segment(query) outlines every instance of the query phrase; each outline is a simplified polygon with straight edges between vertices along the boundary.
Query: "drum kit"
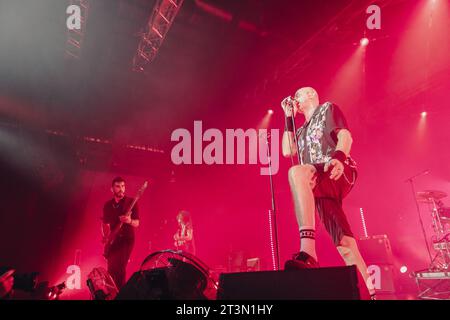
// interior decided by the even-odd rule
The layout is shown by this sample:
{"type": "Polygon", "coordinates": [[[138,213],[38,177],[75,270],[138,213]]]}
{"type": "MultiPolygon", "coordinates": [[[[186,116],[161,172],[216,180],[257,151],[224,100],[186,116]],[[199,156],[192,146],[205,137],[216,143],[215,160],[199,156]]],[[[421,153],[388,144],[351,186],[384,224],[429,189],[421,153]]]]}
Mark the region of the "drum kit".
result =
{"type": "Polygon", "coordinates": [[[434,190],[427,190],[423,191],[416,192],[416,198],[419,203],[428,204],[431,215],[434,234],[431,239],[433,248],[435,250],[436,254],[431,263],[429,270],[432,271],[450,271],[450,207],[445,207],[441,200],[448,196],[445,192],[434,190]]]}
{"type": "Polygon", "coordinates": [[[427,204],[431,213],[432,222],[434,234],[431,239],[433,248],[436,254],[432,257],[424,229],[422,219],[420,218],[428,251],[431,261],[429,268],[419,271],[413,272],[412,275],[415,279],[419,290],[418,298],[429,300],[450,300],[450,208],[443,205],[442,199],[448,196],[445,192],[433,190],[424,190],[426,191],[414,192],[416,200],[417,207],[419,211],[419,203],[427,204]]]}

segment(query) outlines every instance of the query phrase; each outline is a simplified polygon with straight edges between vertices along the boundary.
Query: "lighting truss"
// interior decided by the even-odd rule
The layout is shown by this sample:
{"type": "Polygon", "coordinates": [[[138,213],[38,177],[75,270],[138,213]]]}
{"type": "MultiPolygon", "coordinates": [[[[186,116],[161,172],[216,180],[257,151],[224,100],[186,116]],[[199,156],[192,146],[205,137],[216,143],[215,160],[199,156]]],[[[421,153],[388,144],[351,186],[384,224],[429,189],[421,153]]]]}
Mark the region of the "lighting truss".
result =
{"type": "Polygon", "coordinates": [[[77,5],[81,10],[81,28],[72,30],[67,29],[67,37],[65,49],[65,54],[66,58],[71,59],[79,60],[81,56],[81,53],[85,36],[87,22],[88,18],[89,10],[89,0],[70,0],[70,5],[77,5]]]}
{"type": "Polygon", "coordinates": [[[139,72],[143,72],[146,66],[153,61],[167,34],[172,24],[182,5],[184,0],[157,0],[144,32],[141,34],[141,38],[135,55],[133,59],[133,71],[139,72]]]}

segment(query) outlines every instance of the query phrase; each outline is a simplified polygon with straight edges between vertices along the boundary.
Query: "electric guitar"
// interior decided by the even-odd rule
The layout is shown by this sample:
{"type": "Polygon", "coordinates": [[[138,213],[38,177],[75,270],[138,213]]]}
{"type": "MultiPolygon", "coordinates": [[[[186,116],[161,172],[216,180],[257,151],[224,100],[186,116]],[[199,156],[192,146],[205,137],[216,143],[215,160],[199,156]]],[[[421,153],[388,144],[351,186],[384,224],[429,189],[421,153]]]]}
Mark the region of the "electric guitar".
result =
{"type": "MultiPolygon", "coordinates": [[[[106,241],[103,254],[105,258],[108,258],[110,251],[112,245],[116,239],[120,231],[123,224],[121,221],[110,233],[106,241]]],[[[148,185],[148,181],[145,181],[141,188],[138,191],[136,196],[131,203],[128,208],[128,209],[125,214],[127,216],[131,216],[133,207],[134,207],[137,202],[144,192],[148,185]]]]}
{"type": "Polygon", "coordinates": [[[187,241],[185,240],[177,240],[174,242],[174,246],[178,249],[178,248],[183,246],[185,245],[187,241]]]}
{"type": "Polygon", "coordinates": [[[179,232],[178,230],[177,232],[174,236],[174,245],[177,249],[177,250],[184,246],[189,242],[192,240],[188,240],[188,232],[192,232],[192,230],[190,231],[186,231],[186,227],[184,224],[179,232]]]}

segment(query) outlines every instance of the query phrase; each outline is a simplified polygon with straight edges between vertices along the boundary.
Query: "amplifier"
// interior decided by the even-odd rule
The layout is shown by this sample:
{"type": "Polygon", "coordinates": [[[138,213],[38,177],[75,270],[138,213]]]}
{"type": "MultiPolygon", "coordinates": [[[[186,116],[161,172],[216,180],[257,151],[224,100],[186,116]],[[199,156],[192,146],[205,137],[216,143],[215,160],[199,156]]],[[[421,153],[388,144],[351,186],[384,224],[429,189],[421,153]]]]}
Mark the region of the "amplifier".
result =
{"type": "Polygon", "coordinates": [[[373,264],[368,266],[368,271],[374,287],[377,292],[392,293],[396,292],[394,280],[395,279],[394,274],[394,269],[393,265],[379,265],[373,264]]]}
{"type": "Polygon", "coordinates": [[[373,264],[378,265],[392,265],[394,262],[391,246],[387,235],[376,235],[365,238],[360,238],[358,244],[359,249],[367,265],[373,264]]]}

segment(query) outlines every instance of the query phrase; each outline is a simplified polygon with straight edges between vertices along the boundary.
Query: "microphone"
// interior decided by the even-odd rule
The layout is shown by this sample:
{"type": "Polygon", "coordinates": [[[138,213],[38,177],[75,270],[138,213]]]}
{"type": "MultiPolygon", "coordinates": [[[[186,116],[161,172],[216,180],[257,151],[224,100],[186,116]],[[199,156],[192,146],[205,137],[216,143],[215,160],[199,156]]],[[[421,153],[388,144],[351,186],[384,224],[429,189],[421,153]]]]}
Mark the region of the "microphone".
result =
{"type": "Polygon", "coordinates": [[[291,96],[288,96],[282,100],[281,104],[286,106],[286,109],[290,109],[292,112],[292,116],[295,116],[295,113],[294,102],[291,96]]]}
{"type": "Polygon", "coordinates": [[[428,170],[429,169],[425,170],[405,180],[404,182],[412,181],[414,179],[420,176],[429,174],[431,172],[428,170]]]}

